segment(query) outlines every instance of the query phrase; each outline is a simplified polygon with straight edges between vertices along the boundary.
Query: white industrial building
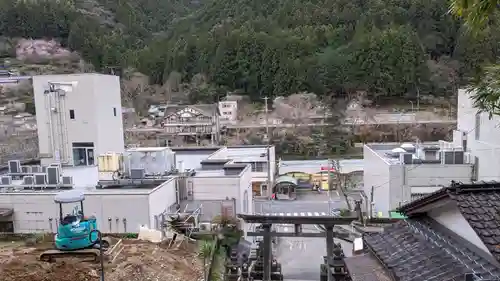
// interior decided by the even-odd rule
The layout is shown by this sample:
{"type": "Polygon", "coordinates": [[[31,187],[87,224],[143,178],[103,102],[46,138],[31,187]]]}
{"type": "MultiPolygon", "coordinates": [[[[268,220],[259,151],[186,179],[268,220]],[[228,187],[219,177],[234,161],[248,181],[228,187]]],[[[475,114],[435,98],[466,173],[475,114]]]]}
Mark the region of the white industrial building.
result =
{"type": "MultiPolygon", "coordinates": [[[[85,192],[84,210],[86,215],[95,215],[101,230],[107,233],[137,233],[141,225],[152,227],[156,225],[157,216],[168,210],[176,201],[176,177],[170,177],[158,185],[154,184],[144,184],[132,186],[101,188],[96,187],[98,182],[98,169],[95,165],[91,167],[64,167],[60,170],[66,177],[71,177],[74,184],[41,184],[26,180],[31,177],[27,173],[22,180],[14,180],[9,184],[5,184],[8,177],[16,178],[15,174],[2,176],[2,182],[0,196],[0,209],[4,210],[2,219],[0,223],[2,232],[29,233],[34,232],[56,232],[59,216],[59,206],[54,203],[54,198],[57,193],[72,189],[79,189],[85,192]]],[[[63,205],[64,214],[70,213],[75,204],[63,205]]]]}
{"type": "Polygon", "coordinates": [[[83,74],[61,75],[48,75],[36,76],[32,78],[33,84],[41,164],[46,165],[56,162],[66,165],[83,166],[90,166],[95,165],[96,155],[111,152],[121,153],[124,149],[122,112],[119,76],[85,73],[83,74]]]}
{"type": "MultiPolygon", "coordinates": [[[[268,162],[266,157],[262,160],[234,161],[230,159],[208,159],[218,153],[228,156],[247,150],[254,154],[268,151],[267,147],[240,147],[230,148],[222,147],[174,150],[162,147],[124,149],[124,141],[118,77],[96,74],[36,76],[32,78],[35,94],[41,165],[21,166],[21,161],[9,162],[9,171],[0,176],[0,232],[24,233],[29,232],[55,232],[59,218],[58,205],[53,201],[56,194],[68,190],[82,190],[85,194],[84,213],[96,215],[101,231],[116,233],[138,232],[140,226],[159,227],[161,218],[166,214],[176,211],[181,207],[187,209],[200,207],[203,219],[208,220],[229,210],[232,214],[253,212],[252,181],[252,166],[263,165],[255,163],[268,162]],[[221,165],[211,165],[205,162],[215,161],[221,165]]],[[[64,206],[64,213],[70,213],[73,205],[64,206]]],[[[274,162],[274,147],[270,147],[270,158],[274,162]]]]}
{"type": "Polygon", "coordinates": [[[472,155],[475,166],[475,179],[487,181],[500,181],[500,149],[500,116],[493,116],[490,118],[487,112],[481,112],[473,106],[473,101],[469,92],[463,89],[458,90],[457,117],[457,129],[454,134],[454,144],[459,145],[463,142],[467,152],[472,155]]]}
{"type": "Polygon", "coordinates": [[[470,184],[473,178],[473,166],[470,154],[461,146],[455,146],[451,143],[441,141],[437,143],[374,144],[366,144],[363,151],[364,163],[364,191],[368,198],[373,198],[371,207],[372,215],[388,217],[390,211],[419,197],[436,191],[450,184],[452,180],[470,184]]]}

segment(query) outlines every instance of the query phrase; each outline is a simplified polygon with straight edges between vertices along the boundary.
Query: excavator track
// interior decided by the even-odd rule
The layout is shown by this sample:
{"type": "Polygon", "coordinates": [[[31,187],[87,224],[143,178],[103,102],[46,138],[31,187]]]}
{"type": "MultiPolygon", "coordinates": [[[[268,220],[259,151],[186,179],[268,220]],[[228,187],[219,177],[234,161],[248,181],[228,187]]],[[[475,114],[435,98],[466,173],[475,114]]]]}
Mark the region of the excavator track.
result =
{"type": "Polygon", "coordinates": [[[49,262],[53,262],[58,258],[65,258],[72,257],[86,259],[90,259],[94,262],[98,262],[100,259],[100,250],[98,249],[86,249],[70,251],[62,251],[54,249],[55,250],[50,250],[46,251],[40,255],[39,259],[42,261],[49,262]]]}
{"type": "MultiPolygon", "coordinates": [[[[100,249],[96,248],[90,248],[86,249],[66,251],[63,251],[55,249],[44,251],[39,257],[40,261],[50,262],[54,262],[58,258],[67,258],[71,257],[84,259],[88,259],[92,262],[99,262],[101,256],[100,249]]],[[[103,258],[107,258],[107,251],[111,245],[111,240],[107,239],[108,238],[103,238],[103,258]]]]}

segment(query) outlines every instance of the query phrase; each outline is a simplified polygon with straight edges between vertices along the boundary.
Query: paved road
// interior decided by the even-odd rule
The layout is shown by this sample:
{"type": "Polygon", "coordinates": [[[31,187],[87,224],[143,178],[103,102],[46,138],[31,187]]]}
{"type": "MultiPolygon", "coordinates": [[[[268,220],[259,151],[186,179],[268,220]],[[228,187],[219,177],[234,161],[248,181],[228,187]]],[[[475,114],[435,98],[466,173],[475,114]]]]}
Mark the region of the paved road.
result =
{"type": "MultiPolygon", "coordinates": [[[[383,121],[379,121],[357,122],[344,122],[344,124],[349,125],[379,125],[402,124],[400,125],[409,124],[455,124],[458,122],[455,120],[443,120],[438,119],[434,120],[430,120],[398,121],[391,120],[383,121]]],[[[312,123],[310,124],[269,124],[269,127],[274,128],[284,128],[307,127],[315,127],[328,126],[331,124],[312,123]]],[[[148,127],[146,128],[126,128],[126,132],[146,133],[144,132],[166,132],[167,128],[162,128],[148,127]]],[[[238,124],[236,125],[225,125],[229,129],[253,129],[262,128],[265,126],[262,124],[238,124]]]]}
{"type": "MultiPolygon", "coordinates": [[[[315,280],[319,280],[319,275],[320,265],[323,261],[323,257],[326,253],[326,243],[325,239],[319,238],[280,238],[276,252],[277,258],[281,263],[285,280],[302,281],[315,280]]],[[[328,212],[329,209],[328,194],[305,193],[299,195],[298,199],[294,201],[255,201],[255,213],[289,213],[312,212],[328,212]]],[[[330,204],[330,208],[345,208],[345,202],[335,195],[330,204]]],[[[346,256],[350,256],[352,247],[348,242],[334,240],[337,243],[341,243],[346,256]]],[[[318,232],[319,230],[314,225],[302,227],[304,232],[318,232]]],[[[293,228],[288,226],[278,226],[278,231],[293,231],[293,228]]]]}

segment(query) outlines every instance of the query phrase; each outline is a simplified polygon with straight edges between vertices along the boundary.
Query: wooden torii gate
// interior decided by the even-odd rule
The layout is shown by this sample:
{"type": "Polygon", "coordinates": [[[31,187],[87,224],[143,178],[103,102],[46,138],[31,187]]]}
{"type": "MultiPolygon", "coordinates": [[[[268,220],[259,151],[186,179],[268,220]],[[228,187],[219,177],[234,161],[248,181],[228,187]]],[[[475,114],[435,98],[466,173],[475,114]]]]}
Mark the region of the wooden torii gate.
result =
{"type": "MultiPolygon", "coordinates": [[[[240,214],[237,216],[247,223],[257,223],[262,225],[262,231],[247,232],[247,236],[254,237],[259,236],[263,237],[263,248],[264,252],[263,256],[264,268],[264,281],[271,281],[271,265],[272,247],[271,245],[272,237],[309,237],[326,238],[326,257],[333,257],[335,231],[334,230],[334,225],[349,225],[354,221],[358,221],[359,217],[345,217],[323,216],[303,217],[305,216],[280,216],[252,215],[240,214]],[[279,232],[271,231],[272,224],[290,224],[294,225],[294,232],[279,232]],[[323,225],[325,230],[324,232],[316,233],[306,233],[302,232],[302,225],[323,225]]],[[[330,267],[328,267],[328,281],[334,281],[330,267]]]]}

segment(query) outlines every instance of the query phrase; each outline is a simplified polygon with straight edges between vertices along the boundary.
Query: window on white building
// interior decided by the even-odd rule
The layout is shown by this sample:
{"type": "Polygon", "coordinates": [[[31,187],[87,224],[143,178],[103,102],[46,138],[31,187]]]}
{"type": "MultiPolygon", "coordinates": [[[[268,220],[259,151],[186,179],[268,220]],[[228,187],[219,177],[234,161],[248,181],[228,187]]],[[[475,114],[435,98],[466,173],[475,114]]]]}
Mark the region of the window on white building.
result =
{"type": "Polygon", "coordinates": [[[264,172],[264,164],[266,163],[260,162],[256,162],[252,163],[252,171],[255,172],[264,172]]]}
{"type": "Polygon", "coordinates": [[[73,144],[72,142],[73,156],[74,166],[90,166],[94,165],[95,160],[94,151],[94,143],[90,142],[74,142],[73,144]]]}
{"type": "Polygon", "coordinates": [[[478,111],[475,116],[475,125],[474,129],[475,133],[475,140],[479,140],[480,138],[480,131],[481,119],[481,115],[478,111]]]}

